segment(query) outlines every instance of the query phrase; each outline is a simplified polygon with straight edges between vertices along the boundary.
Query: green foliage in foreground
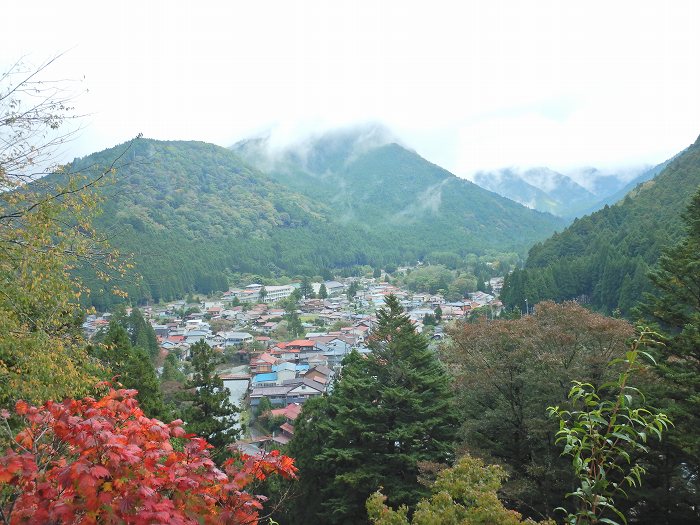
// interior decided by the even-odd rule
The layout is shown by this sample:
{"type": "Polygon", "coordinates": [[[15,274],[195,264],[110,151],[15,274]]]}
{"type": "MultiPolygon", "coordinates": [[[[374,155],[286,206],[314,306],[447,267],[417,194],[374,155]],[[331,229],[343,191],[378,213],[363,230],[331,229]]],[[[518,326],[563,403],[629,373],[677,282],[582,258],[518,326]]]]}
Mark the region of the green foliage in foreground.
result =
{"type": "MultiPolygon", "coordinates": [[[[503,468],[497,465],[485,465],[482,460],[466,455],[459,459],[453,467],[445,469],[438,473],[437,478],[430,488],[432,493],[429,499],[422,499],[418,504],[412,518],[408,519],[409,508],[404,505],[393,511],[385,503],[387,497],[378,491],[371,495],[366,504],[372,525],[501,525],[536,524],[533,520],[527,519],[522,522],[520,514],[504,507],[497,494],[503,480],[507,477],[503,468]]],[[[544,520],[541,525],[554,525],[553,520],[544,520]]]]}
{"type": "Polygon", "coordinates": [[[643,332],[622,359],[614,359],[610,364],[622,363],[625,367],[614,382],[597,388],[592,384],[575,381],[568,397],[574,408],[566,411],[558,406],[548,408],[549,415],[558,419],[560,424],[556,442],[565,444],[563,454],[572,457],[572,464],[579,485],[569,496],[576,500],[577,510],[573,513],[567,513],[566,523],[570,525],[581,525],[601,523],[616,525],[620,522],[628,523],[626,517],[616,505],[615,498],[627,495],[626,489],[640,486],[646,471],[638,455],[649,453],[647,442],[650,437],[661,438],[671,423],[668,416],[649,407],[639,389],[628,384],[632,374],[642,369],[638,363],[643,356],[652,357],[642,349],[653,340],[654,334],[643,332]],[[608,388],[613,390],[613,396],[603,394],[608,388]]]}
{"type": "Polygon", "coordinates": [[[676,427],[648,457],[657,459],[651,462],[649,471],[655,486],[644,495],[656,504],[647,508],[645,514],[658,523],[700,522],[700,404],[700,279],[700,192],[697,192],[685,214],[686,235],[679,243],[665,250],[650,277],[655,286],[653,292],[646,295],[640,310],[647,320],[655,323],[665,335],[664,344],[655,354],[659,363],[658,369],[660,380],[653,392],[653,402],[672,416],[676,427]]]}
{"type": "Polygon", "coordinates": [[[426,491],[416,482],[419,462],[427,461],[443,463],[452,461],[457,420],[448,377],[424,337],[416,333],[395,296],[390,296],[378,314],[378,324],[369,343],[374,352],[365,356],[354,352],[345,360],[341,378],[329,397],[306,402],[295,429],[295,435],[289,446],[289,454],[296,458],[300,473],[300,489],[302,496],[294,501],[293,523],[365,524],[364,502],[372,492],[383,486],[391,503],[413,506],[426,491]]]}
{"type": "Polygon", "coordinates": [[[623,357],[627,351],[626,340],[634,335],[634,328],[624,320],[610,318],[590,311],[575,303],[558,304],[546,302],[537,305],[534,314],[508,320],[455,323],[447,330],[451,338],[441,347],[441,356],[453,373],[457,402],[462,419],[461,438],[466,449],[508,469],[509,479],[504,483],[502,494],[512,508],[530,517],[550,516],[554,508],[565,505],[564,493],[573,488],[575,481],[568,461],[560,456],[553,444],[559,427],[547,416],[546,409],[553,404],[565,405],[572,381],[576,380],[599,385],[615,379],[616,370],[605,365],[612,359],[623,357]]]}

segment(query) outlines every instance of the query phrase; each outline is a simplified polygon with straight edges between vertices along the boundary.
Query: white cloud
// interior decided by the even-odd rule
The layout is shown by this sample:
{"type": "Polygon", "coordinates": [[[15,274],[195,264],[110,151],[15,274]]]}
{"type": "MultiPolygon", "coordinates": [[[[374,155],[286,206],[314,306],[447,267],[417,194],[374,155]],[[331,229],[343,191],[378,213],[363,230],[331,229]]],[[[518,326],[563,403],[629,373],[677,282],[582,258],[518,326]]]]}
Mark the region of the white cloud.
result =
{"type": "Polygon", "coordinates": [[[34,61],[71,49],[49,73],[68,78],[85,77],[90,92],[78,101],[80,111],[92,113],[90,126],[75,147],[78,155],[109,146],[143,132],[146,136],[167,139],[198,139],[228,145],[245,136],[276,125],[294,135],[318,125],[325,127],[367,120],[385,122],[421,154],[459,174],[492,167],[547,165],[556,168],[580,165],[606,165],[661,161],[694,140],[700,130],[700,72],[695,55],[700,46],[700,35],[695,26],[700,14],[698,1],[595,1],[576,3],[556,0],[480,2],[324,2],[177,2],[161,0],[150,2],[127,1],[107,9],[101,3],[36,1],[13,6],[14,23],[6,25],[0,59],[2,65],[28,52],[34,61]]]}

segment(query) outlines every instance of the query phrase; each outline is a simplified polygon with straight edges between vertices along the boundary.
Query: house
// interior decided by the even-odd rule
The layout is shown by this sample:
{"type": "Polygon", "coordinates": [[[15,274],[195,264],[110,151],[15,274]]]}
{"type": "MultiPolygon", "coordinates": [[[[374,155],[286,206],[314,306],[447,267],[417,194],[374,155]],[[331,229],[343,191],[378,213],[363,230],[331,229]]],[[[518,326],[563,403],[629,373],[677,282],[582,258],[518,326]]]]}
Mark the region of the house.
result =
{"type": "Polygon", "coordinates": [[[270,410],[273,416],[284,416],[288,422],[293,423],[297,418],[301,412],[302,405],[295,403],[291,403],[283,408],[270,410]]]}
{"type": "Polygon", "coordinates": [[[334,374],[333,370],[325,366],[321,365],[317,365],[308,370],[304,375],[305,378],[315,381],[324,385],[328,384],[332,378],[334,374]]]}
{"type": "Polygon", "coordinates": [[[220,306],[213,306],[207,309],[207,314],[208,314],[212,317],[216,317],[221,315],[223,308],[220,306]]]}
{"type": "Polygon", "coordinates": [[[267,348],[269,347],[271,342],[271,338],[268,336],[257,336],[253,338],[255,342],[260,344],[267,348]]]}
{"type": "Polygon", "coordinates": [[[310,379],[305,378],[301,378],[300,382],[295,384],[287,393],[287,403],[298,403],[302,404],[310,398],[322,395],[326,390],[326,386],[310,379]]]}
{"type": "Polygon", "coordinates": [[[260,387],[267,387],[280,386],[281,383],[278,379],[278,374],[275,372],[270,372],[268,373],[259,373],[253,376],[251,381],[251,385],[253,388],[260,387]]]}
{"type": "Polygon", "coordinates": [[[266,303],[273,303],[279,301],[288,297],[295,291],[295,287],[291,285],[284,285],[280,286],[269,286],[265,287],[265,293],[263,300],[266,303]]]}
{"type": "Polygon", "coordinates": [[[294,429],[293,425],[288,422],[284,422],[280,427],[280,433],[273,432],[272,440],[277,443],[282,445],[286,445],[293,437],[294,433],[294,429]]]}
{"type": "MultiPolygon", "coordinates": [[[[328,295],[331,296],[341,294],[345,288],[345,285],[337,281],[325,281],[323,284],[325,285],[328,295]]],[[[320,289],[320,284],[319,287],[320,289]]]]}
{"type": "Polygon", "coordinates": [[[299,339],[287,343],[286,348],[288,350],[297,350],[300,352],[304,352],[313,351],[315,346],[315,342],[307,339],[299,339]]]}
{"type": "Polygon", "coordinates": [[[263,397],[267,397],[273,406],[283,406],[288,404],[287,399],[287,394],[292,388],[292,386],[287,385],[285,386],[276,386],[254,387],[253,388],[250,394],[250,404],[251,408],[257,407],[263,397]]]}
{"type": "Polygon", "coordinates": [[[157,337],[158,336],[167,337],[169,334],[169,329],[167,325],[153,324],[152,323],[152,327],[157,337]]]}
{"type": "Polygon", "coordinates": [[[266,352],[252,359],[251,358],[250,367],[252,373],[257,373],[272,372],[272,366],[278,362],[277,358],[266,352]]]}
{"type": "Polygon", "coordinates": [[[283,408],[273,409],[269,412],[276,417],[283,416],[285,419],[284,423],[280,425],[279,430],[273,431],[272,440],[273,441],[279,444],[286,444],[294,437],[294,423],[301,411],[302,405],[295,403],[291,403],[283,408]]]}
{"type": "Polygon", "coordinates": [[[295,364],[287,362],[282,362],[277,364],[272,367],[273,372],[277,374],[277,384],[280,385],[293,379],[297,377],[297,369],[295,364]]]}
{"type": "Polygon", "coordinates": [[[319,353],[313,354],[305,354],[303,360],[309,367],[313,367],[319,365],[327,366],[329,362],[327,357],[319,353]]]}
{"type": "Polygon", "coordinates": [[[252,408],[255,408],[263,397],[268,398],[273,406],[282,406],[291,403],[303,404],[307,399],[321,395],[326,392],[326,386],[313,380],[302,377],[289,380],[280,386],[254,386],[250,394],[250,404],[252,408]]]}
{"type": "Polygon", "coordinates": [[[232,331],[228,332],[223,332],[219,334],[224,338],[224,346],[231,346],[238,345],[250,342],[254,339],[252,335],[246,332],[241,332],[232,331]]]}

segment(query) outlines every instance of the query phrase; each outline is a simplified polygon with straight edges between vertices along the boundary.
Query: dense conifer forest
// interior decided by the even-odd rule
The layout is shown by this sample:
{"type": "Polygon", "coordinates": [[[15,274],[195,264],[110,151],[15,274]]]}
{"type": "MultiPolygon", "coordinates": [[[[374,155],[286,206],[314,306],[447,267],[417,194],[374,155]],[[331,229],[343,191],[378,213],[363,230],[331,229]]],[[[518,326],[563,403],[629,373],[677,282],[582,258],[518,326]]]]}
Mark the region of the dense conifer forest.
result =
{"type": "Polygon", "coordinates": [[[636,187],[620,202],[577,220],[562,232],[531,248],[524,268],[508,276],[502,295],[503,301],[510,307],[524,310],[526,298],[531,305],[543,300],[552,299],[559,301],[575,299],[609,314],[617,311],[627,317],[633,316],[634,305],[652,288],[647,274],[656,263],[663,249],[670,246],[683,235],[683,222],[681,217],[700,183],[700,140],[670,161],[665,169],[653,179],[636,187]]]}
{"type": "MultiPolygon", "coordinates": [[[[522,252],[535,240],[543,238],[563,223],[557,218],[528,209],[460,179],[395,144],[373,149],[325,184],[294,184],[280,177],[272,177],[252,167],[231,151],[209,144],[194,142],[166,142],[141,139],[75,161],[69,169],[91,173],[111,164],[114,158],[123,154],[111,181],[100,189],[100,197],[104,198],[103,213],[96,218],[96,227],[120,252],[133,254],[142,282],[124,284],[132,300],[170,300],[192,291],[207,293],[227,287],[227,274],[248,272],[271,277],[283,275],[315,275],[324,270],[366,265],[375,266],[413,264],[435,252],[450,252],[460,257],[488,252],[522,252]],[[354,209],[352,219],[346,214],[354,209]]],[[[105,307],[114,299],[95,282],[90,299],[97,307],[105,307]]]]}

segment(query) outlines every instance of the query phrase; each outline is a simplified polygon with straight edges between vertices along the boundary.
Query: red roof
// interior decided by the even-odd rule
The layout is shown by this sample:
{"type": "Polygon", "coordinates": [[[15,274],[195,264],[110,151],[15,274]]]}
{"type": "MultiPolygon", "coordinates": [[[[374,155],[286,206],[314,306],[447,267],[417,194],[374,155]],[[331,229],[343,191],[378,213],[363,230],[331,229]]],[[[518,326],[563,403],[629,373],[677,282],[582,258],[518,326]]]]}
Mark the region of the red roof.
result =
{"type": "Polygon", "coordinates": [[[296,419],[300,413],[302,408],[302,405],[295,403],[291,403],[283,408],[270,410],[275,417],[281,415],[292,421],[296,419]]]}
{"type": "Polygon", "coordinates": [[[295,340],[288,343],[286,344],[289,346],[307,347],[311,347],[315,346],[315,345],[314,341],[312,341],[304,339],[299,339],[301,340],[295,340]]]}
{"type": "Polygon", "coordinates": [[[167,338],[167,341],[174,343],[177,343],[182,342],[185,340],[185,336],[181,335],[177,335],[175,336],[171,336],[167,338]]]}
{"type": "Polygon", "coordinates": [[[256,362],[263,362],[269,364],[275,364],[277,361],[277,359],[268,353],[263,353],[253,361],[256,362]]]}

